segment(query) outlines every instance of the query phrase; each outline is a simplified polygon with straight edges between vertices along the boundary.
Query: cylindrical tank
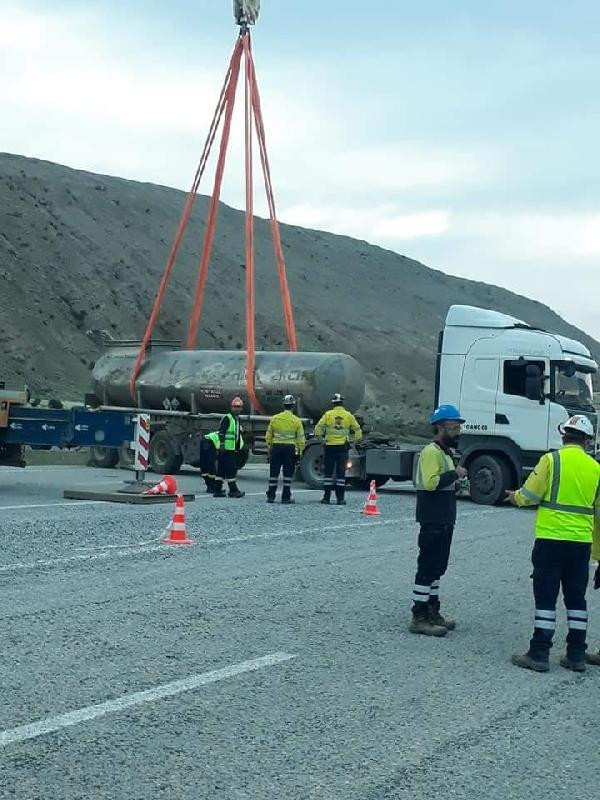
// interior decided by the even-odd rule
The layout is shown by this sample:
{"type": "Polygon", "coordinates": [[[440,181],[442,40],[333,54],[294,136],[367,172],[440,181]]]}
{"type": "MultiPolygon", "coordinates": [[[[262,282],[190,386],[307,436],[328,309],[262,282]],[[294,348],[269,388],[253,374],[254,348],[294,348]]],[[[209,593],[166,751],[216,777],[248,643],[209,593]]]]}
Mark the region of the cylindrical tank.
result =
{"type": "MultiPolygon", "coordinates": [[[[240,395],[246,403],[245,412],[249,411],[245,378],[246,356],[245,351],[196,351],[153,348],[142,367],[136,385],[140,407],[155,409],[172,408],[200,413],[225,412],[234,396],[240,395]]],[[[362,368],[353,357],[343,354],[304,352],[256,352],[255,386],[257,397],[267,415],[282,411],[282,399],[285,394],[293,394],[299,401],[299,413],[317,420],[329,406],[332,395],[338,391],[344,396],[346,408],[354,412],[362,403],[365,387],[365,378],[362,368]]],[[[93,371],[94,391],[103,404],[130,407],[135,406],[129,391],[129,382],[138,348],[129,344],[113,346],[97,361],[93,371]]]]}

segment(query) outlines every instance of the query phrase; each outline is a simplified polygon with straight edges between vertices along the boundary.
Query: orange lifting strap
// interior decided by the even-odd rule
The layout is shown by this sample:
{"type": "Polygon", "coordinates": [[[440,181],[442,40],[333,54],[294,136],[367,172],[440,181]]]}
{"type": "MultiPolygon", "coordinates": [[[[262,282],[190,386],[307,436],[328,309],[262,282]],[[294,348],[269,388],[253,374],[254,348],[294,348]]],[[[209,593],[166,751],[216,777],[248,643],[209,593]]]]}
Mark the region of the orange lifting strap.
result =
{"type": "Polygon", "coordinates": [[[196,345],[216,227],[219,203],[242,59],[245,67],[245,205],[246,307],[246,379],[248,396],[253,410],[264,414],[255,392],[255,327],[253,176],[253,133],[256,128],[258,144],[268,206],[289,350],[297,352],[297,339],[272,184],[260,98],[248,28],[244,25],[234,48],[219,99],[190,192],[187,197],[167,262],[130,379],[130,390],[132,397],[136,401],[135,385],[140,372],[193,208],[197,194],[219,127],[223,124],[214,182],[200,262],[186,344],[186,349],[193,349],[196,345]]]}

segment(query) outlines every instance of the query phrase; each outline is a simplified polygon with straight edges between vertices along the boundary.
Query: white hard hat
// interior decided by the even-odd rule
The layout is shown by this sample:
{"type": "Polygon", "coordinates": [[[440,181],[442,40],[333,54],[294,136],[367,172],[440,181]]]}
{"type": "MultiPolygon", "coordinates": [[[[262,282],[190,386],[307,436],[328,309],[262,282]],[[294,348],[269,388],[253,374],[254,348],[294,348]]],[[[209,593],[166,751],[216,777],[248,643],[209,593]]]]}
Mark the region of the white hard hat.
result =
{"type": "Polygon", "coordinates": [[[577,432],[586,436],[586,437],[593,438],[595,434],[594,428],[591,422],[587,416],[578,414],[571,417],[566,422],[559,426],[559,431],[562,435],[569,430],[577,432]]]}

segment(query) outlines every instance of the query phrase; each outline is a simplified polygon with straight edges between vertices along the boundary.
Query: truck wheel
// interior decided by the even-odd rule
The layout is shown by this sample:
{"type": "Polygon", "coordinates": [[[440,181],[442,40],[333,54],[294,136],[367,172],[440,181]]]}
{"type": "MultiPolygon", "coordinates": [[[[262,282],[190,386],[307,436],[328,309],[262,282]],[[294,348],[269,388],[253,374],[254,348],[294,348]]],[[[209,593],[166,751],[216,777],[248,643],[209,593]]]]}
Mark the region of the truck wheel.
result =
{"type": "Polygon", "coordinates": [[[151,437],[149,453],[150,468],[156,473],[164,475],[167,474],[177,474],[182,466],[183,458],[177,451],[175,443],[173,439],[167,431],[161,430],[156,433],[151,437]]]}
{"type": "Polygon", "coordinates": [[[119,451],[114,448],[109,448],[97,446],[90,447],[90,457],[88,462],[89,466],[96,468],[114,468],[117,464],[119,460],[119,451]]]}
{"type": "Polygon", "coordinates": [[[304,452],[300,464],[300,475],[302,480],[311,488],[317,489],[322,487],[324,467],[323,458],[323,445],[313,445],[307,447],[304,452]]]}
{"type": "Polygon", "coordinates": [[[506,490],[511,489],[511,469],[503,458],[492,455],[481,455],[474,459],[468,469],[468,475],[470,486],[470,496],[475,503],[487,505],[495,505],[503,502],[506,490]]]}

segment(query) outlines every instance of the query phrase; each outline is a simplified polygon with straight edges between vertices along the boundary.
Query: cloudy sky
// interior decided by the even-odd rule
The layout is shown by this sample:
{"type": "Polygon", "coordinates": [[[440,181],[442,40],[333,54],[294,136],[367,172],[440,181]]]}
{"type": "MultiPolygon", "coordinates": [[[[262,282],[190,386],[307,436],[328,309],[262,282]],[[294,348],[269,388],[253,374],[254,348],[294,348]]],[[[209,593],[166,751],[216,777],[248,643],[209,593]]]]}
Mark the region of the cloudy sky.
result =
{"type": "MultiPolygon", "coordinates": [[[[356,236],[408,255],[450,273],[497,284],[539,298],[600,339],[600,105],[598,99],[600,3],[589,0],[568,3],[537,0],[431,0],[421,3],[392,0],[262,0],[262,15],[253,37],[278,205],[282,220],[356,236]]],[[[0,0],[0,149],[96,171],[188,189],[236,35],[228,0],[0,0]]],[[[242,202],[240,133],[235,136],[222,199],[239,208],[242,202]]]]}

